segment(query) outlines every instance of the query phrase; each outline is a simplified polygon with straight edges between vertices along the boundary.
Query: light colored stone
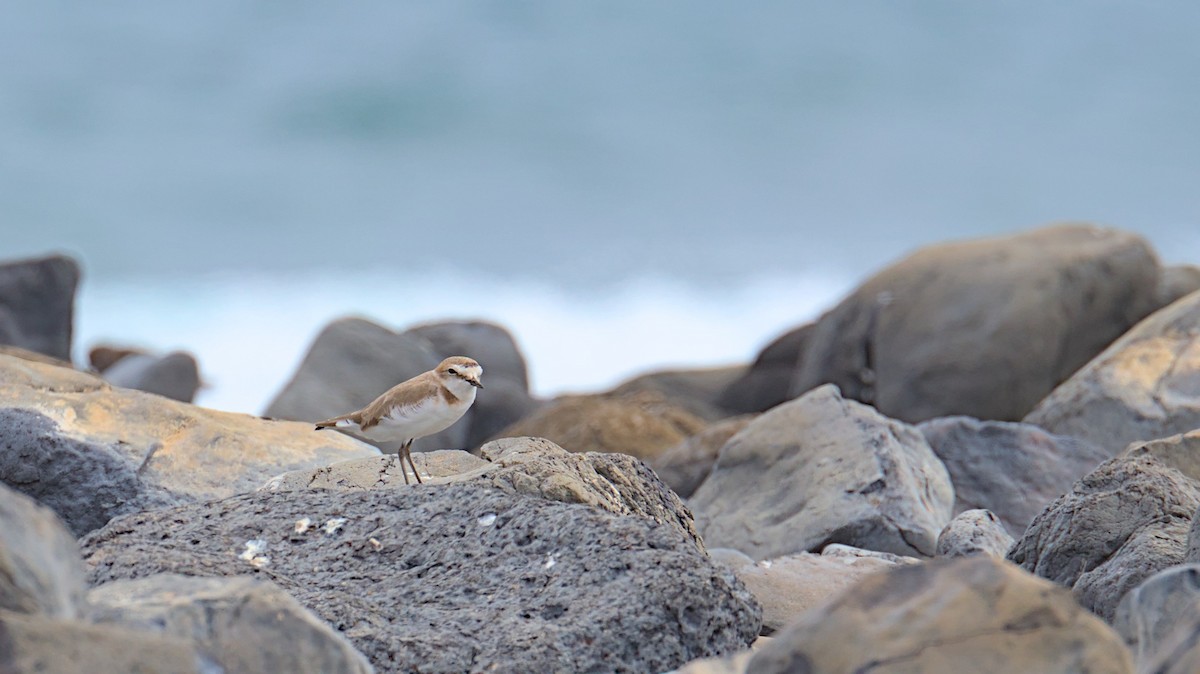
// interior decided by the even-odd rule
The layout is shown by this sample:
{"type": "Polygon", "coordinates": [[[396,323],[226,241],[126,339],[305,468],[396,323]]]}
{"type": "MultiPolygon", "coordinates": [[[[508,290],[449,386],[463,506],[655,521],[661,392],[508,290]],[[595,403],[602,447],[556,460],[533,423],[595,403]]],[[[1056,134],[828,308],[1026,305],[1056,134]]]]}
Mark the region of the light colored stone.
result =
{"type": "Polygon", "coordinates": [[[1131,648],[1142,671],[1150,672],[1169,671],[1194,673],[1195,669],[1163,669],[1162,665],[1168,660],[1176,666],[1184,655],[1178,648],[1178,642],[1187,641],[1187,658],[1193,665],[1200,664],[1200,648],[1196,638],[1200,633],[1200,565],[1194,562],[1165,569],[1151,576],[1126,594],[1115,611],[1113,625],[1131,648]],[[1160,661],[1160,665],[1150,665],[1156,660],[1160,661]]]}
{"type": "Polygon", "coordinates": [[[80,617],[84,602],[85,580],[78,546],[74,538],[52,511],[20,493],[0,485],[0,610],[70,619],[80,617]]]}
{"type": "Polygon", "coordinates": [[[956,557],[983,554],[1004,558],[1014,542],[998,518],[988,510],[977,509],[965,511],[956,516],[940,533],[937,543],[937,557],[956,557]]]}

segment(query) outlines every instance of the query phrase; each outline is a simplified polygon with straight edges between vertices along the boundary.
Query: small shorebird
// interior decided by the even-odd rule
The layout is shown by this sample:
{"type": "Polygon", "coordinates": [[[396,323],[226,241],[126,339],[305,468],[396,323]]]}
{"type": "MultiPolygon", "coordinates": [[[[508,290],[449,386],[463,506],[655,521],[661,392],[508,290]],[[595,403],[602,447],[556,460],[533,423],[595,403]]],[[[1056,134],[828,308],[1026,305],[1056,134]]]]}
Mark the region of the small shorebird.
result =
{"type": "Polygon", "coordinates": [[[444,359],[434,370],[425,372],[395,386],[381,395],[363,409],[316,423],[316,430],[331,428],[378,443],[400,443],[397,455],[400,461],[405,483],[409,483],[403,461],[406,456],[419,484],[422,481],[413,462],[410,447],[415,439],[436,433],[447,428],[460,418],[474,402],[477,389],[483,388],[480,379],[482,368],[474,359],[459,356],[444,359]]]}

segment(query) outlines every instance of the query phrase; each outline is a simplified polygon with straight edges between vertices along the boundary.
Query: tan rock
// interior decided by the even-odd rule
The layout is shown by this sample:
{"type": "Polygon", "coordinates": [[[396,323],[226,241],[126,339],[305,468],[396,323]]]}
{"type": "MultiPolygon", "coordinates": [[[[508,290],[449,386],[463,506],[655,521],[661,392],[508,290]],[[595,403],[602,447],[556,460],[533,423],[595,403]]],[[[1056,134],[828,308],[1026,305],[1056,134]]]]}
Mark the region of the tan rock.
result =
{"type": "Polygon", "coordinates": [[[666,370],[647,373],[626,381],[609,392],[616,396],[626,396],[646,391],[659,394],[691,413],[707,421],[715,421],[730,415],[719,403],[720,395],[730,384],[745,373],[746,367],[742,365],[686,370],[666,370]]]}
{"type": "Polygon", "coordinates": [[[824,674],[849,674],[869,671],[873,674],[943,673],[1002,674],[1033,671],[1042,674],[1133,674],[1132,657],[1114,630],[1075,603],[1068,591],[993,557],[982,555],[899,567],[887,572],[870,575],[817,609],[807,612],[753,657],[746,671],[762,674],[817,672],[824,674]]]}
{"type": "Polygon", "coordinates": [[[543,437],[572,452],[618,452],[649,460],[685,439],[703,430],[708,425],[705,421],[681,408],[660,394],[645,391],[627,396],[603,394],[597,395],[565,396],[554,401],[501,432],[497,437],[543,437]]]}

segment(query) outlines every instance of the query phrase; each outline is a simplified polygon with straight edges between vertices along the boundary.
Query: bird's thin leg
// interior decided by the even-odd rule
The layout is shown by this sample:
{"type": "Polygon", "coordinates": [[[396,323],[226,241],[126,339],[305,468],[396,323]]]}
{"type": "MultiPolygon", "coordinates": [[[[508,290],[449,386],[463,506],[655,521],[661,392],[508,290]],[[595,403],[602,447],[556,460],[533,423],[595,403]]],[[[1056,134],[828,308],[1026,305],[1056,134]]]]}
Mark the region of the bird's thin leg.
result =
{"type": "Polygon", "coordinates": [[[408,458],[409,463],[412,467],[414,474],[418,483],[423,483],[412,457],[411,448],[412,441],[409,441],[406,446],[406,454],[408,458]]]}
{"type": "Polygon", "coordinates": [[[405,484],[409,484],[409,481],[403,459],[406,450],[411,441],[411,440],[400,445],[395,456],[395,460],[399,461],[399,464],[405,484]]]}

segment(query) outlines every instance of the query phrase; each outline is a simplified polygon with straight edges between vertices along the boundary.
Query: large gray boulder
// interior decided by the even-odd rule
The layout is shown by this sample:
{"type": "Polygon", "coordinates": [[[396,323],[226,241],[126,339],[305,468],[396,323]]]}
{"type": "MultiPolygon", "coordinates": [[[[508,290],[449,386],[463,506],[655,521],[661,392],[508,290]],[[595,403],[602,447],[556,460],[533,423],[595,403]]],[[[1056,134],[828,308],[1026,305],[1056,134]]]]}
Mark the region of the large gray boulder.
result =
{"type": "Polygon", "coordinates": [[[1111,456],[1108,452],[1084,440],[1051,434],[1031,424],[985,421],[960,416],[935,419],[920,423],[918,427],[935,453],[945,464],[955,488],[955,513],[976,509],[986,509],[998,516],[1011,535],[1020,536],[1047,504],[1070,489],[1073,483],[1111,456]]]}
{"type": "Polygon", "coordinates": [[[1194,292],[1155,313],[1138,324],[1045,398],[1025,419],[1053,433],[1081,438],[1105,449],[1114,456],[1130,443],[1156,439],[1200,428],[1200,292],[1194,292]]]}
{"type": "MultiPolygon", "coordinates": [[[[264,416],[276,419],[315,422],[360,409],[397,384],[433,368],[442,360],[428,341],[416,335],[401,333],[361,318],[344,318],[329,324],[317,336],[294,375],[266,409],[264,416]]],[[[441,433],[415,440],[413,451],[466,448],[470,410],[465,417],[441,433]]],[[[481,361],[485,370],[483,381],[488,386],[488,365],[481,361]]],[[[395,447],[380,447],[386,451],[395,451],[395,447]]]]}
{"type": "Polygon", "coordinates": [[[0,481],[53,509],[76,535],[95,529],[117,515],[194,500],[218,498],[254,489],[278,472],[316,467],[335,461],[378,454],[374,448],[339,434],[315,433],[309,424],[269,421],[247,415],[214,411],[142,392],[113,387],[93,375],[0,354],[0,481]]]}
{"type": "Polygon", "coordinates": [[[183,639],[196,645],[197,650],[228,672],[287,672],[293,674],[367,674],[375,671],[364,657],[342,636],[334,631],[272,582],[243,577],[216,578],[160,574],[132,580],[119,580],[104,584],[89,591],[90,618],[95,623],[183,639]]]}
{"type": "Polygon", "coordinates": [[[954,493],[947,471],[914,427],[886,418],[867,406],[841,397],[835,386],[823,386],[761,415],[726,443],[710,476],[689,500],[707,544],[738,549],[759,560],[804,551],[819,551],[828,544],[839,543],[897,554],[928,557],[934,554],[937,535],[950,519],[954,493]]]}
{"type": "Polygon", "coordinates": [[[1020,420],[1050,391],[1157,306],[1160,266],[1150,246],[1138,235],[1074,223],[996,238],[943,244],[924,248],[875,275],[815,324],[791,390],[794,395],[824,383],[836,383],[847,397],[873,404],[883,414],[911,423],[951,414],[998,420],[1020,420]]]}
{"type": "Polygon", "coordinates": [[[74,299],[80,276],[79,264],[67,256],[55,255],[42,258],[17,261],[0,264],[0,343],[19,347],[70,362],[73,330],[74,299]]]}
{"type": "Polygon", "coordinates": [[[1118,457],[1106,462],[1077,482],[1070,492],[1051,503],[1010,550],[1008,558],[1034,574],[1072,588],[1080,604],[1109,621],[1125,593],[1156,572],[1184,561],[1192,518],[1200,504],[1200,431],[1187,437],[1176,437],[1134,446],[1118,457]]]}
{"type": "Polygon", "coordinates": [[[723,390],[717,399],[718,405],[733,413],[752,413],[765,411],[794,397],[792,390],[792,381],[796,376],[813,330],[814,324],[804,324],[778,337],[761,350],[749,368],[723,390]]]}
{"type": "Polygon", "coordinates": [[[1069,593],[1004,561],[984,555],[900,567],[865,578],[824,605],[806,613],[753,656],[746,671],[758,674],[793,674],[801,672],[828,674],[892,674],[911,673],[932,674],[1010,674],[1016,672],[1036,672],[1040,674],[1131,674],[1134,670],[1130,654],[1114,631],[1075,603],[1069,593]]]}
{"type": "Polygon", "coordinates": [[[616,515],[591,507],[530,497],[476,484],[447,484],[361,491],[304,490],[257,493],[124,517],[83,539],[85,560],[94,584],[167,572],[201,576],[230,576],[262,572],[356,645],[380,672],[519,671],[667,671],[693,659],[741,650],[756,638],[762,621],[759,606],[732,573],[715,564],[679,530],[644,517],[616,515]]]}
{"type": "Polygon", "coordinates": [[[0,485],[0,610],[44,616],[57,619],[73,619],[81,616],[84,603],[85,581],[76,541],[53,512],[24,495],[0,485]]]}

